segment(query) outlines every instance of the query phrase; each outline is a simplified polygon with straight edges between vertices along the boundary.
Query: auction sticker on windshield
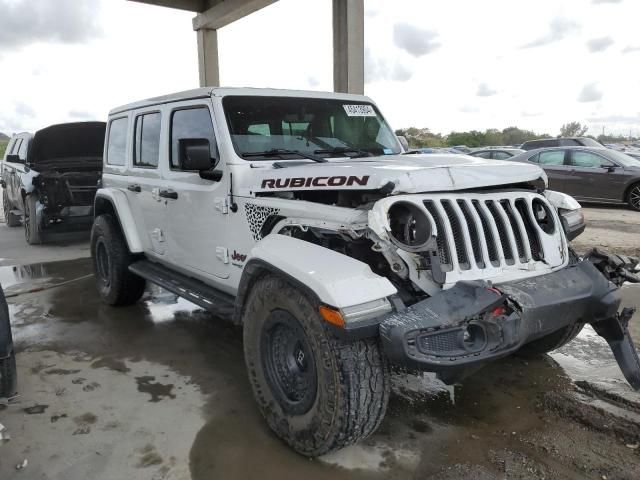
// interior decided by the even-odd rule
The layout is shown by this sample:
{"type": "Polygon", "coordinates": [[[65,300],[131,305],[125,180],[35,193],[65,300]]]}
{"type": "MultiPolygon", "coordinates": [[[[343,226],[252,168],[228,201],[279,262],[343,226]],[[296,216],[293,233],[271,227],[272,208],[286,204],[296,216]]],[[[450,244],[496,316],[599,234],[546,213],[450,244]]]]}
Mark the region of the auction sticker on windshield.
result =
{"type": "Polygon", "coordinates": [[[351,117],[375,117],[376,113],[371,105],[364,105],[360,104],[348,105],[344,104],[343,107],[347,115],[351,117]]]}

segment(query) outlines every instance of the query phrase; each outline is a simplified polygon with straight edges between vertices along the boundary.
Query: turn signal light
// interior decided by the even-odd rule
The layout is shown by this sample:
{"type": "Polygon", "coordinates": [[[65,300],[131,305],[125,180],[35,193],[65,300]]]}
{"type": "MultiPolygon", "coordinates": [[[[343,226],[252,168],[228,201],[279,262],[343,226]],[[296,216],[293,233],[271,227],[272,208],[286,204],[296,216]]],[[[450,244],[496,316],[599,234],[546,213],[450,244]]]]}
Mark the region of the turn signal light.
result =
{"type": "Polygon", "coordinates": [[[319,312],[323,319],[328,323],[341,328],[345,328],[345,322],[343,317],[340,311],[332,309],[332,308],[324,306],[319,306],[319,312]]]}

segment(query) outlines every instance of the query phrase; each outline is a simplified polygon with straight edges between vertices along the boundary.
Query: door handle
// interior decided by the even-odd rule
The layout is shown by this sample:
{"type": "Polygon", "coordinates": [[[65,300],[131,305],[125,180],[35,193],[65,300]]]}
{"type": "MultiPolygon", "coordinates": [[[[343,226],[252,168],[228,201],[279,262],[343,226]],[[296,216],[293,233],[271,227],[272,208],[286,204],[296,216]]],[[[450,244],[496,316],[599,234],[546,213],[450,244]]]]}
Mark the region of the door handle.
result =
{"type": "Polygon", "coordinates": [[[178,199],[178,193],[172,190],[160,190],[159,195],[160,197],[170,199],[178,199]]]}
{"type": "Polygon", "coordinates": [[[140,185],[135,184],[131,184],[129,185],[128,185],[127,189],[132,192],[139,193],[141,192],[141,188],[140,185]]]}

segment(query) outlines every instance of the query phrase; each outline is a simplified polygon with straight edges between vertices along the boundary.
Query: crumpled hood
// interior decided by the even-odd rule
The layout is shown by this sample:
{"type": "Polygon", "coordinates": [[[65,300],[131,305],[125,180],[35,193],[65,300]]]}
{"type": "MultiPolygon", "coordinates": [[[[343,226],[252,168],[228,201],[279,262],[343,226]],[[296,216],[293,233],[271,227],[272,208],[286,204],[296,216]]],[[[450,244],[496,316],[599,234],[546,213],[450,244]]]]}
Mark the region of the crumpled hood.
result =
{"type": "Polygon", "coordinates": [[[543,170],[535,165],[507,161],[489,160],[455,154],[433,155],[395,155],[372,158],[347,159],[331,159],[326,163],[302,162],[290,167],[280,168],[254,168],[252,177],[253,185],[240,185],[255,192],[305,190],[374,190],[386,186],[390,188],[390,181],[396,186],[389,193],[415,193],[460,190],[533,181],[543,178],[546,184],[547,178],[543,170]]]}

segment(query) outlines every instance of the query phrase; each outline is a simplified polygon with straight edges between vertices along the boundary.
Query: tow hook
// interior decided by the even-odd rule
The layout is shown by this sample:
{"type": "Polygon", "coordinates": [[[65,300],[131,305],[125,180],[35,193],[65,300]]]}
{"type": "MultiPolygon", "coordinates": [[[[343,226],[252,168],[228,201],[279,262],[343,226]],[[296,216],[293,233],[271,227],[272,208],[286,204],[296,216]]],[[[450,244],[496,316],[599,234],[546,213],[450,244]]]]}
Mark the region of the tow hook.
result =
{"type": "MultiPolygon", "coordinates": [[[[630,385],[636,390],[640,390],[640,360],[628,328],[629,322],[637,309],[634,308],[623,308],[621,312],[610,318],[593,323],[592,325],[597,334],[601,336],[607,341],[624,376],[630,385]]],[[[640,276],[633,271],[638,264],[639,258],[610,254],[595,248],[585,255],[584,259],[591,262],[606,278],[620,288],[624,282],[640,283],[640,276]]]]}

